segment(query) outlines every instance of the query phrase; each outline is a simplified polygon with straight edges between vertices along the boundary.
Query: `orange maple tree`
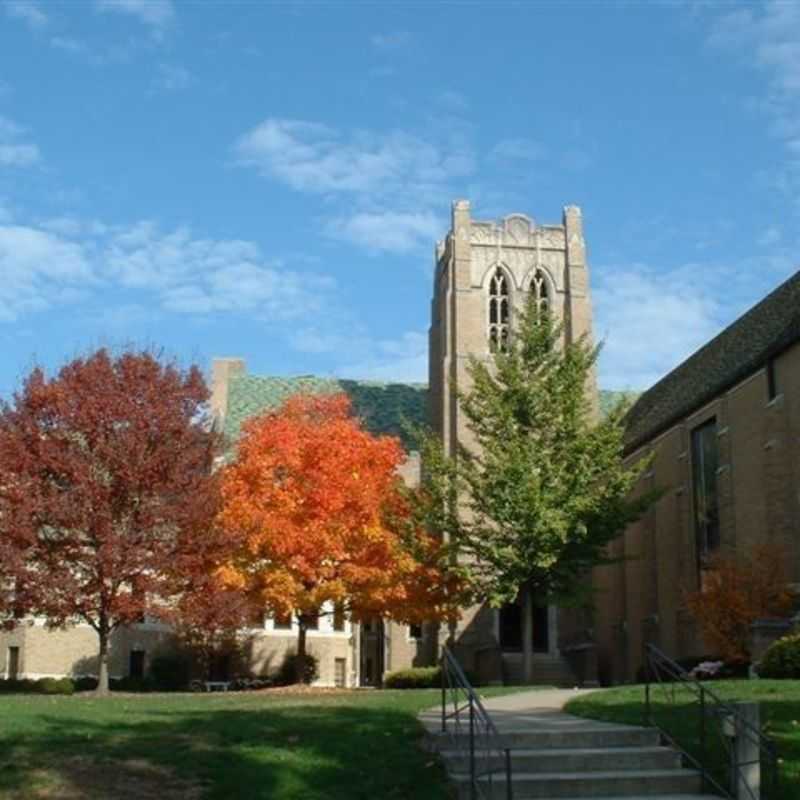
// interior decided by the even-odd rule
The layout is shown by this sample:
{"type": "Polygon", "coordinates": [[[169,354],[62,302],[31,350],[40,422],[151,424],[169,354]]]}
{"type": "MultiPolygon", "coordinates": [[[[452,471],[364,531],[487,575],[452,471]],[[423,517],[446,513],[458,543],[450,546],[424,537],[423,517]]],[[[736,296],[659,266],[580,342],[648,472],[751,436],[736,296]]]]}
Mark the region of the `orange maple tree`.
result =
{"type": "Polygon", "coordinates": [[[700,590],[685,593],[685,601],[689,612],[696,621],[707,644],[713,647],[718,655],[728,662],[745,663],[750,662],[750,625],[759,618],[783,617],[791,611],[793,603],[792,596],[788,590],[787,556],[783,548],[770,544],[757,544],[737,558],[735,554],[717,554],[711,559],[700,590]]]}
{"type": "Polygon", "coordinates": [[[443,546],[410,523],[409,505],[396,470],[405,457],[398,438],[374,435],[363,429],[351,412],[350,402],[345,394],[316,396],[294,395],[280,408],[245,423],[236,458],[226,469],[222,482],[223,506],[220,523],[238,545],[223,574],[230,585],[245,589],[276,617],[294,616],[298,624],[297,656],[298,678],[306,657],[306,633],[324,605],[341,608],[357,619],[383,614],[405,622],[449,618],[457,613],[457,577],[447,573],[443,546]]]}

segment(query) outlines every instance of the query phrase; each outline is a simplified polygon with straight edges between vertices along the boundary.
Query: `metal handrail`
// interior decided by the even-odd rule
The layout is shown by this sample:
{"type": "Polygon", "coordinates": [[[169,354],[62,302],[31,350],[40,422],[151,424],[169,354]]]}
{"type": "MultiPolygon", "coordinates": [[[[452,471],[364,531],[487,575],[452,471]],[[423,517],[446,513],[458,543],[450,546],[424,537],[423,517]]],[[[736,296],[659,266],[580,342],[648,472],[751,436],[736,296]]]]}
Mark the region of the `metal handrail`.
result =
{"type": "Polygon", "coordinates": [[[709,788],[732,800],[779,800],[779,762],[774,742],[743,716],[734,703],[724,700],[705,684],[695,678],[653,644],[646,644],[645,649],[645,720],[648,725],[656,727],[664,738],[674,747],[700,772],[703,789],[709,788]],[[699,758],[695,756],[664,727],[654,722],[651,698],[654,684],[675,704],[677,686],[695,696],[699,705],[699,758]],[[716,779],[709,770],[711,723],[717,721],[718,733],[730,767],[729,785],[716,779]],[[729,737],[722,731],[723,719],[758,748],[758,762],[739,762],[729,737]],[[758,786],[752,786],[746,777],[744,769],[756,763],[766,771],[766,788],[760,780],[758,786]],[[739,787],[744,787],[746,793],[743,797],[738,792],[739,787]],[[766,794],[761,793],[762,788],[768,789],[766,794]]]}
{"type": "Polygon", "coordinates": [[[506,800],[513,800],[513,790],[510,748],[505,746],[495,725],[466,676],[461,666],[449,649],[445,646],[442,651],[441,665],[442,685],[441,734],[449,734],[457,751],[463,752],[469,763],[470,789],[470,799],[496,800],[494,793],[494,779],[497,772],[505,771],[506,800]],[[501,758],[501,766],[495,766],[498,754],[501,758]],[[452,710],[448,712],[448,705],[452,705],[452,710]],[[468,736],[461,735],[468,731],[468,736]]]}

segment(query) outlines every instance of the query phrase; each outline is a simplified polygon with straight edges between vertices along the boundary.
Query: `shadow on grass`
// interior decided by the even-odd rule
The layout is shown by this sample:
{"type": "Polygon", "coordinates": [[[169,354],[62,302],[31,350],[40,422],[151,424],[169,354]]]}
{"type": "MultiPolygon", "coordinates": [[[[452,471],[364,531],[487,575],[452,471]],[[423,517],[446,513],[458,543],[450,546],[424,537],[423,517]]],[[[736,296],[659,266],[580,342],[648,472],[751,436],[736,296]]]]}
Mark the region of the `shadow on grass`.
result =
{"type": "Polygon", "coordinates": [[[0,796],[23,797],[31,772],[43,764],[56,773],[76,758],[90,758],[100,766],[135,760],[170,768],[180,777],[199,782],[207,798],[268,798],[276,800],[373,800],[377,797],[401,800],[442,800],[449,796],[440,765],[418,747],[420,731],[413,714],[392,708],[301,706],[282,708],[216,708],[173,711],[149,708],[145,713],[137,712],[134,703],[129,718],[124,713],[91,717],[78,714],[41,712],[37,716],[35,729],[16,737],[7,734],[0,741],[0,796]]]}

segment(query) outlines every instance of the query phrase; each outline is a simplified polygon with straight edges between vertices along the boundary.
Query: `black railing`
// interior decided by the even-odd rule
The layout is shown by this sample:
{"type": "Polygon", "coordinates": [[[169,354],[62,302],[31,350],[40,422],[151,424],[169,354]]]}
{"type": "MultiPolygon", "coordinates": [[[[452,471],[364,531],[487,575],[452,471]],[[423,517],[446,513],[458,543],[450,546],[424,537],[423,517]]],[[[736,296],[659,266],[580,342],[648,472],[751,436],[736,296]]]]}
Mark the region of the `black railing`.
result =
{"type": "Polygon", "coordinates": [[[503,777],[506,800],[513,800],[510,748],[506,747],[497,729],[474,690],[460,665],[448,648],[444,646],[441,661],[442,685],[441,727],[442,734],[449,734],[459,763],[466,764],[469,771],[470,800],[497,800],[503,777]]]}
{"type": "Polygon", "coordinates": [[[657,728],[665,739],[682,754],[691,765],[700,771],[703,791],[716,792],[733,800],[781,800],[779,762],[774,742],[746,718],[736,703],[724,700],[705,684],[692,676],[651,643],[645,649],[645,723],[657,728]]]}

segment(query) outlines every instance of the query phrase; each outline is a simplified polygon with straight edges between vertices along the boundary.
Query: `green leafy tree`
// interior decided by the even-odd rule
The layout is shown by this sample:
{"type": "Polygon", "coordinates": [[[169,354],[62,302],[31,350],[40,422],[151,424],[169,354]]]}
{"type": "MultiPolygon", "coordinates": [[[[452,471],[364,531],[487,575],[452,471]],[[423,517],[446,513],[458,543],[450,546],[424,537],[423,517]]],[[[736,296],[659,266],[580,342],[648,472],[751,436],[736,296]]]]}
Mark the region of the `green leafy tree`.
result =
{"type": "Polygon", "coordinates": [[[472,387],[458,397],[472,439],[451,455],[445,454],[440,438],[428,433],[421,438],[427,484],[418,511],[427,525],[449,540],[477,593],[496,607],[523,596],[523,629],[526,677],[530,680],[531,660],[532,603],[575,603],[584,598],[591,568],[609,561],[606,546],[647,509],[657,495],[651,492],[633,499],[630,492],[648,461],[629,466],[623,462],[624,403],[598,421],[588,390],[599,350],[585,338],[565,343],[562,326],[530,303],[505,347],[488,360],[471,359],[468,369],[472,387]]]}

